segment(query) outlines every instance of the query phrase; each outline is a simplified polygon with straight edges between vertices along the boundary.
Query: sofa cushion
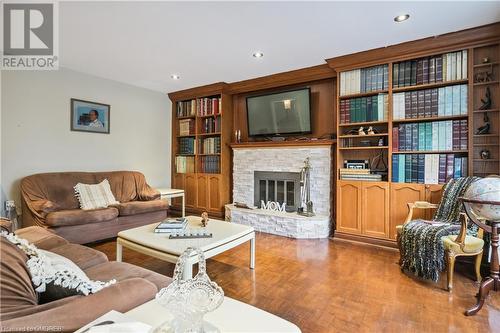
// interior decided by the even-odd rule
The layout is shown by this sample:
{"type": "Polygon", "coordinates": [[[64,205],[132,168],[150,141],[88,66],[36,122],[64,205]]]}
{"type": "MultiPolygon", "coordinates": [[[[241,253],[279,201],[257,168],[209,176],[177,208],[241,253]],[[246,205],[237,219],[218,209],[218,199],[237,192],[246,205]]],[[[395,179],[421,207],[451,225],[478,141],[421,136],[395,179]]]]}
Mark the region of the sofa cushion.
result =
{"type": "Polygon", "coordinates": [[[150,201],[133,201],[125,203],[121,203],[113,206],[119,210],[119,215],[122,216],[134,215],[139,214],[163,210],[167,210],[168,206],[168,201],[164,200],[152,200],[150,201]]]}
{"type": "Polygon", "coordinates": [[[168,277],[147,269],[141,268],[141,267],[126,263],[113,261],[94,266],[84,270],[88,277],[93,280],[97,280],[106,281],[111,279],[115,279],[119,282],[128,279],[136,277],[143,278],[155,284],[158,289],[159,290],[165,287],[171,283],[172,279],[168,277]]]}
{"type": "Polygon", "coordinates": [[[115,219],[118,215],[118,209],[112,207],[108,207],[108,208],[92,210],[82,210],[80,209],[64,210],[50,213],[47,215],[46,224],[53,227],[76,225],[101,222],[108,221],[115,219]]]}
{"type": "Polygon", "coordinates": [[[91,210],[101,208],[106,208],[111,205],[114,205],[119,203],[115,198],[111,190],[109,182],[106,178],[103,181],[97,184],[84,184],[80,183],[76,184],[74,188],[78,199],[80,203],[80,208],[84,210],[91,210]]]}
{"type": "Polygon", "coordinates": [[[5,315],[10,312],[21,310],[25,308],[29,308],[36,305],[38,301],[37,294],[33,288],[29,271],[26,265],[27,257],[23,251],[3,237],[0,238],[0,322],[5,319],[5,315]]]}
{"type": "Polygon", "coordinates": [[[107,262],[108,260],[107,256],[103,253],[92,248],[76,244],[70,244],[72,243],[56,247],[51,249],[50,251],[57,254],[61,255],[69,259],[73,262],[79,267],[83,270],[99,264],[107,262]]]}

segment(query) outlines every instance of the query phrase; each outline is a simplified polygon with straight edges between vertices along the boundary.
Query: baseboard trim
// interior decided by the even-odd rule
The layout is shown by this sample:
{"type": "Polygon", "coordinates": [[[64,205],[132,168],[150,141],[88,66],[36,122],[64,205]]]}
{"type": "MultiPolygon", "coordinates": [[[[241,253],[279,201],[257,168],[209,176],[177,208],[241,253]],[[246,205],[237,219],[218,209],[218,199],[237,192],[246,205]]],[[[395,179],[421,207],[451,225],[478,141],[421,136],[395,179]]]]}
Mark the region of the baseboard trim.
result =
{"type": "Polygon", "coordinates": [[[336,231],[332,239],[334,240],[347,241],[360,244],[375,246],[381,247],[393,250],[397,250],[398,249],[396,241],[389,240],[385,239],[379,239],[358,235],[348,234],[336,231]]]}

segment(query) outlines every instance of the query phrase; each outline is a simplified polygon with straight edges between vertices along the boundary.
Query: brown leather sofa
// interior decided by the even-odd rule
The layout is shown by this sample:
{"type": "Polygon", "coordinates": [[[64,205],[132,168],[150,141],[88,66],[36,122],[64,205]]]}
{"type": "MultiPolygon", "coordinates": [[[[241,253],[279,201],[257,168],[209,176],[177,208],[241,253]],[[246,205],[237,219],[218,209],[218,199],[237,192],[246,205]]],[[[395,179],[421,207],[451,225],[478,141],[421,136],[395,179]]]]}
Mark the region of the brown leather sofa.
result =
{"type": "Polygon", "coordinates": [[[105,281],[116,279],[117,283],[88,296],[72,296],[39,305],[38,296],[32,285],[29,271],[26,265],[27,258],[25,253],[4,238],[0,236],[0,332],[72,332],[101,316],[111,310],[115,310],[123,313],[144,303],[154,298],[158,290],[166,286],[171,282],[170,278],[137,266],[121,262],[109,262],[106,256],[100,252],[85,246],[70,243],[66,240],[40,227],[30,227],[17,230],[16,234],[35,244],[38,248],[47,250],[69,258],[83,270],[91,279],[105,281]]]}
{"type": "Polygon", "coordinates": [[[167,217],[168,202],[160,199],[160,193],[148,185],[142,173],[131,171],[116,171],[114,172],[69,172],[34,174],[21,180],[22,211],[22,226],[40,226],[74,243],[83,244],[99,240],[115,237],[119,231],[147,224],[158,222],[167,217]],[[94,184],[99,183],[107,178],[116,199],[121,204],[107,208],[92,210],[81,210],[73,188],[77,183],[94,184]]]}

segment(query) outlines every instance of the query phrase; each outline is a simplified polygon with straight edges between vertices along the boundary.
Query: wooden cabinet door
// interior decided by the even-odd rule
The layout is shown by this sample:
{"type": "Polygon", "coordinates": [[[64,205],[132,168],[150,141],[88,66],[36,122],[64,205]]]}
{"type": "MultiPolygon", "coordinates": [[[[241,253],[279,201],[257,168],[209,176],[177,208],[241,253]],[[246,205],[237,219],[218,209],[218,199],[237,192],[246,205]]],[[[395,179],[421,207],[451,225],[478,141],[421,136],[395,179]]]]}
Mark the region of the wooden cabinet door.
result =
{"type": "Polygon", "coordinates": [[[337,201],[337,212],[336,231],[354,234],[361,234],[361,182],[357,181],[338,181],[337,186],[338,190],[337,201]]]}
{"type": "MultiPolygon", "coordinates": [[[[443,187],[443,184],[428,184],[430,185],[425,185],[425,201],[436,204],[439,204],[441,200],[443,187]]],[[[427,210],[425,216],[426,219],[431,220],[434,214],[435,210],[427,210]]]]}
{"type": "Polygon", "coordinates": [[[380,238],[389,238],[389,186],[387,182],[362,182],[361,195],[361,229],[363,235],[380,238]]]}
{"type": "MultiPolygon", "coordinates": [[[[174,173],[173,180],[172,188],[179,189],[185,189],[184,178],[184,174],[180,173],[174,173]]],[[[180,198],[173,198],[172,201],[172,205],[174,205],[180,207],[181,207],[182,203],[182,199],[180,198]]]]}
{"type": "MultiPolygon", "coordinates": [[[[390,188],[390,217],[389,238],[396,239],[396,226],[403,224],[408,215],[408,208],[407,204],[417,201],[425,201],[425,187],[423,184],[401,183],[391,183],[390,188]]],[[[413,218],[424,218],[424,212],[416,210],[413,218]]]]}
{"type": "Polygon", "coordinates": [[[208,209],[213,212],[218,212],[219,214],[222,210],[221,193],[221,176],[219,175],[210,175],[208,178],[208,186],[209,192],[208,190],[209,195],[208,196],[209,200],[208,205],[208,209]]]}
{"type": "Polygon", "coordinates": [[[197,175],[197,207],[201,209],[207,210],[208,208],[209,197],[208,196],[208,177],[205,175],[197,175]]]}
{"type": "Polygon", "coordinates": [[[196,178],[195,174],[185,174],[185,180],[184,182],[185,186],[184,191],[185,189],[185,205],[188,207],[196,207],[197,203],[196,202],[197,197],[196,178]]]}

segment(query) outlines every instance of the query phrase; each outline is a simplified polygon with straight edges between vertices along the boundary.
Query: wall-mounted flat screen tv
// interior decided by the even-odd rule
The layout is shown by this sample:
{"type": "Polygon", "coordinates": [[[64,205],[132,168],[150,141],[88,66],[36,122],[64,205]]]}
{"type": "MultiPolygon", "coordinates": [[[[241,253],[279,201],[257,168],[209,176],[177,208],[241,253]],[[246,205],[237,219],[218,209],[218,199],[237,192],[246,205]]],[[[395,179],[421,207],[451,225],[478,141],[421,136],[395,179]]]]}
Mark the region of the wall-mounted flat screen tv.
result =
{"type": "Polygon", "coordinates": [[[287,91],[264,95],[249,97],[246,99],[248,123],[248,130],[249,136],[270,136],[311,133],[310,96],[310,88],[302,88],[302,89],[287,91]]]}

